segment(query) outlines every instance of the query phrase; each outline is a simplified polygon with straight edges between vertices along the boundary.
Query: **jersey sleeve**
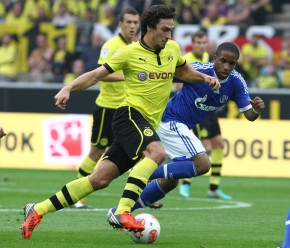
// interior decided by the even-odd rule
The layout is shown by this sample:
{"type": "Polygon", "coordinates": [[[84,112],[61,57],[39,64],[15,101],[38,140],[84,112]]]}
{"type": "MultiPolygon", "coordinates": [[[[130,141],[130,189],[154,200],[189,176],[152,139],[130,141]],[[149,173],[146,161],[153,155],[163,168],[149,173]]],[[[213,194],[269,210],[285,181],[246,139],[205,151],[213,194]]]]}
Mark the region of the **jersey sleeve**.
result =
{"type": "Polygon", "coordinates": [[[115,52],[108,60],[106,64],[113,72],[119,71],[124,69],[127,61],[127,51],[126,47],[121,47],[123,48],[120,48],[116,51],[115,52]]]}
{"type": "Polygon", "coordinates": [[[175,51],[178,59],[177,62],[176,67],[183,66],[185,63],[186,65],[186,60],[182,55],[180,47],[178,43],[174,41],[175,51]]]}
{"type": "Polygon", "coordinates": [[[244,112],[251,108],[252,108],[250,103],[249,102],[250,97],[248,91],[247,86],[245,81],[240,74],[236,72],[234,86],[235,84],[234,94],[232,98],[232,100],[236,103],[238,107],[240,112],[244,112]]]}
{"type": "Polygon", "coordinates": [[[103,46],[101,50],[100,55],[98,62],[98,64],[102,64],[101,65],[106,63],[107,61],[112,55],[114,51],[108,42],[106,42],[103,46]]]}

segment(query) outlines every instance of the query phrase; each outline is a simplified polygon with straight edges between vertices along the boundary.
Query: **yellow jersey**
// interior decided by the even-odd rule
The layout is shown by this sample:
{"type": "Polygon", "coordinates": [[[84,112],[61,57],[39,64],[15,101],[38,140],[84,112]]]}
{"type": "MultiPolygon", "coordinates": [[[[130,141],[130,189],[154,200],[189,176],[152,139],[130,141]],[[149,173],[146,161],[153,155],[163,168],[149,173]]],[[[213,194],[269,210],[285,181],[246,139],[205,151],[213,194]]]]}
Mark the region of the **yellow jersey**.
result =
{"type": "Polygon", "coordinates": [[[209,54],[208,52],[204,52],[202,57],[201,59],[196,57],[191,50],[190,52],[186,53],[183,57],[185,58],[187,63],[197,62],[204,63],[209,62],[210,58],[209,54]]]}
{"type": "MultiPolygon", "coordinates": [[[[120,104],[125,98],[125,91],[124,87],[125,85],[125,81],[113,82],[104,82],[100,81],[99,83],[100,87],[100,92],[96,100],[96,104],[102,107],[109,108],[117,108],[120,104]]],[[[128,44],[121,34],[118,35],[110,39],[106,42],[103,45],[100,53],[100,57],[98,61],[98,64],[105,64],[110,57],[120,48],[128,45],[128,44]]],[[[116,71],[115,74],[123,74],[123,72],[121,71],[116,71]]]]}
{"type": "Polygon", "coordinates": [[[123,70],[126,82],[125,87],[126,97],[120,106],[129,106],[133,107],[139,111],[155,129],[157,129],[161,119],[162,115],[170,96],[173,78],[176,67],[184,65],[186,62],[181,53],[178,43],[172,40],[168,41],[164,49],[157,53],[145,45],[142,40],[141,40],[118,50],[108,61],[105,65],[108,71],[112,72],[120,70],[123,70]]]}
{"type": "Polygon", "coordinates": [[[17,46],[15,42],[11,42],[9,45],[1,46],[0,47],[0,74],[5,76],[13,78],[17,77],[19,72],[18,69],[18,55],[17,46]]]}
{"type": "MultiPolygon", "coordinates": [[[[249,55],[255,59],[262,59],[267,58],[267,51],[265,47],[261,45],[255,46],[254,47],[251,43],[247,43],[243,45],[241,49],[242,56],[246,56],[249,55]]],[[[256,78],[259,74],[260,67],[258,66],[256,66],[252,63],[246,61],[242,61],[242,65],[245,71],[246,70],[247,71],[251,78],[252,79],[256,79],[256,78]]]]}

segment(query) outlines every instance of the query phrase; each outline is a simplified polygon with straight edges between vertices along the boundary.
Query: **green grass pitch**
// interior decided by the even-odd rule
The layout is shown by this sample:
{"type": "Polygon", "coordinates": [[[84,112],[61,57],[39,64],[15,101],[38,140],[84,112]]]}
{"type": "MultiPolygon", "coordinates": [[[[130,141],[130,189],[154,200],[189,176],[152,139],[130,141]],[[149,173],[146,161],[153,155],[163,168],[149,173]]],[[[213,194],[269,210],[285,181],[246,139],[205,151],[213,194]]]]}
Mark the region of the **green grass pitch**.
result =
{"type": "MultiPolygon", "coordinates": [[[[180,198],[177,190],[172,192],[163,200],[164,208],[159,210],[143,209],[134,212],[135,215],[145,212],[153,214],[159,221],[161,226],[161,234],[159,239],[149,247],[162,248],[186,247],[195,248],[277,248],[276,241],[280,243],[283,241],[285,220],[290,204],[289,178],[260,178],[226,177],[222,178],[223,191],[234,197],[234,201],[211,200],[206,198],[208,183],[208,176],[193,179],[192,198],[187,200],[180,198]]],[[[127,248],[144,246],[144,244],[135,244],[130,238],[128,232],[114,230],[106,223],[106,214],[108,209],[117,204],[126,181],[127,174],[115,180],[108,188],[94,193],[87,198],[88,203],[96,209],[92,211],[71,209],[62,210],[44,217],[41,223],[35,230],[29,241],[22,239],[19,228],[23,221],[22,207],[27,203],[41,201],[51,196],[66,183],[76,178],[76,171],[56,171],[36,170],[0,169],[0,248],[46,247],[65,248],[83,247],[87,248],[94,247],[107,248],[122,247],[127,248]]]]}

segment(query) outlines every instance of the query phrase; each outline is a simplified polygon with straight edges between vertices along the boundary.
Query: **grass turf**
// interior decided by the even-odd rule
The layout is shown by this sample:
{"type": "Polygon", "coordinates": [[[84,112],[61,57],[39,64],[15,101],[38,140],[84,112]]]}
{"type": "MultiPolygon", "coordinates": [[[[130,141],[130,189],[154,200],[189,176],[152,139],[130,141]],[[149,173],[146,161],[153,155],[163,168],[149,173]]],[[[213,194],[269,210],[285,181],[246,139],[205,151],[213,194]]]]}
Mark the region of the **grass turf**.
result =
{"type": "MultiPolygon", "coordinates": [[[[150,246],[158,247],[225,248],[277,248],[276,241],[282,242],[284,234],[284,225],[290,202],[289,178],[256,178],[226,177],[222,178],[223,191],[234,197],[234,201],[211,200],[206,198],[209,177],[203,176],[193,179],[192,198],[186,200],[179,197],[177,189],[162,200],[164,208],[160,210],[145,209],[137,210],[134,215],[145,212],[155,215],[161,224],[161,234],[158,240],[150,246]]],[[[42,201],[55,193],[66,183],[76,178],[76,171],[59,171],[0,169],[0,248],[33,247],[37,248],[46,247],[66,248],[83,247],[99,247],[103,248],[120,247],[129,247],[143,246],[134,243],[127,232],[114,230],[106,224],[106,217],[107,209],[117,204],[125,183],[127,174],[112,182],[108,188],[94,193],[87,198],[88,203],[97,209],[91,211],[72,209],[67,209],[45,216],[40,224],[35,230],[29,241],[21,239],[19,228],[23,221],[22,207],[27,203],[42,201]]]]}

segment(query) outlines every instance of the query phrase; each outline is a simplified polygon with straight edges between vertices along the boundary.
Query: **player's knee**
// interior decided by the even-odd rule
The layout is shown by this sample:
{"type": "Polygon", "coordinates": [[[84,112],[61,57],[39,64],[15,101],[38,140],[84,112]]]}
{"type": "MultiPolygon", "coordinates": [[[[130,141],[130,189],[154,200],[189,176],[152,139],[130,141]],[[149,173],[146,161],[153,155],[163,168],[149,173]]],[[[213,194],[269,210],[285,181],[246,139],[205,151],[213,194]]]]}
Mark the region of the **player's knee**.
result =
{"type": "Polygon", "coordinates": [[[160,164],[166,159],[166,155],[165,151],[162,146],[162,144],[159,148],[154,151],[155,155],[154,155],[156,163],[159,164],[160,164]]]}
{"type": "Polygon", "coordinates": [[[161,164],[166,158],[166,154],[164,150],[162,151],[160,151],[159,154],[159,160],[158,164],[161,164]]]}
{"type": "Polygon", "coordinates": [[[198,175],[202,175],[207,173],[207,171],[208,173],[211,167],[211,165],[210,161],[207,162],[203,163],[201,167],[200,168],[200,172],[199,170],[198,175]]]}
{"type": "Polygon", "coordinates": [[[89,176],[89,180],[92,185],[93,189],[96,190],[102,189],[108,187],[113,179],[114,178],[110,176],[106,176],[105,174],[102,174],[103,170],[101,173],[96,173],[96,171],[95,171],[89,176]]]}
{"type": "Polygon", "coordinates": [[[155,161],[158,165],[162,163],[166,158],[166,154],[163,148],[163,147],[160,142],[156,143],[156,141],[154,144],[150,144],[144,152],[145,156],[150,158],[155,161]]]}
{"type": "Polygon", "coordinates": [[[199,176],[205,174],[209,171],[211,167],[211,163],[208,157],[206,156],[201,155],[200,158],[201,159],[195,160],[195,164],[197,172],[197,176],[198,174],[199,176]]]}
{"type": "Polygon", "coordinates": [[[109,186],[111,182],[111,180],[105,179],[99,179],[101,178],[97,179],[97,180],[95,179],[91,180],[92,188],[93,186],[94,190],[97,190],[105,188],[109,186]]]}

